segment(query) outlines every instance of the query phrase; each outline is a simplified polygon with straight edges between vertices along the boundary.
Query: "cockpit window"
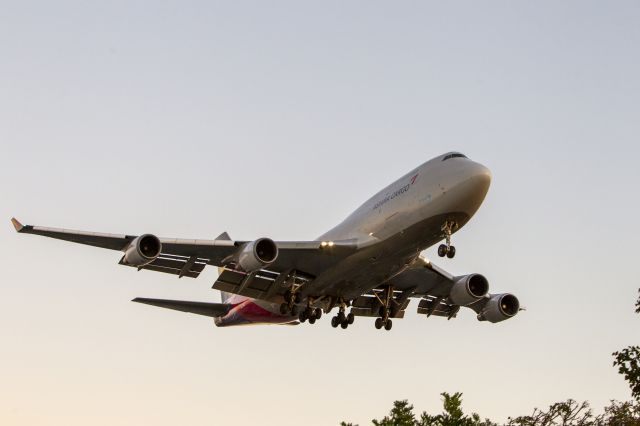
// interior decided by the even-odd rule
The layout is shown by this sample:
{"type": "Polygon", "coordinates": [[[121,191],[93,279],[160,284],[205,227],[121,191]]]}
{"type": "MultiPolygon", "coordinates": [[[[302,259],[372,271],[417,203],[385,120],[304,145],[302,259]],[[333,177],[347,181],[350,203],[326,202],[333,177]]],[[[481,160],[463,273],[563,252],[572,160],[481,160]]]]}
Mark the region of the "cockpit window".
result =
{"type": "Polygon", "coordinates": [[[467,158],[464,154],[458,153],[452,153],[445,156],[442,161],[445,161],[449,159],[459,157],[463,158],[467,158]]]}

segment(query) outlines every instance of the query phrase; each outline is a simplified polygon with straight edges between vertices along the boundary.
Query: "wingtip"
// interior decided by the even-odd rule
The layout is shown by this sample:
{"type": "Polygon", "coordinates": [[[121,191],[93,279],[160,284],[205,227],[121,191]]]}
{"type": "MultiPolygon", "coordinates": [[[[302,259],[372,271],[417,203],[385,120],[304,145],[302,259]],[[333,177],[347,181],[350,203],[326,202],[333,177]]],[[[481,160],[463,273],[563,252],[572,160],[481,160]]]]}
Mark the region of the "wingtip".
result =
{"type": "Polygon", "coordinates": [[[24,226],[14,217],[12,217],[11,221],[14,227],[17,232],[21,232],[23,230],[24,226]]]}

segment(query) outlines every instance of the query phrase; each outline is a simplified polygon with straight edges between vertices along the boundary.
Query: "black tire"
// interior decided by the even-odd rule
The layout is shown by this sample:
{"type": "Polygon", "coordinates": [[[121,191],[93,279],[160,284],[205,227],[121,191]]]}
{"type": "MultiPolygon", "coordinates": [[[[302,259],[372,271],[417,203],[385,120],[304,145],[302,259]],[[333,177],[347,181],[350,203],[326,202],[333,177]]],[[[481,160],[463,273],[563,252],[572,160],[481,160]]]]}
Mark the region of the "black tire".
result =
{"type": "Polygon", "coordinates": [[[454,257],[456,253],[456,250],[454,246],[450,246],[448,251],[447,252],[447,257],[450,259],[454,257]]]}
{"type": "Polygon", "coordinates": [[[298,317],[298,318],[301,323],[304,323],[307,319],[311,319],[309,318],[308,317],[306,311],[301,311],[298,317]]]}
{"type": "Polygon", "coordinates": [[[389,319],[385,322],[384,326],[385,330],[390,331],[392,327],[392,323],[391,319],[389,319]]]}
{"type": "Polygon", "coordinates": [[[441,244],[438,248],[438,256],[440,257],[444,257],[447,253],[447,246],[443,244],[441,244]]]}
{"type": "Polygon", "coordinates": [[[280,314],[283,315],[287,315],[289,312],[289,308],[287,303],[282,303],[280,306],[280,314]]]}
{"type": "Polygon", "coordinates": [[[337,316],[340,323],[344,322],[346,320],[346,316],[345,316],[344,312],[339,312],[337,316]]]}
{"type": "Polygon", "coordinates": [[[340,325],[342,329],[346,329],[348,326],[349,325],[348,322],[344,321],[343,323],[342,321],[340,325]]]}
{"type": "Polygon", "coordinates": [[[375,321],[375,328],[377,329],[381,329],[383,325],[383,321],[382,318],[378,317],[375,321]]]}
{"type": "Polygon", "coordinates": [[[314,314],[315,317],[318,321],[322,316],[322,309],[320,308],[316,308],[314,314]]]}
{"type": "Polygon", "coordinates": [[[331,320],[331,324],[333,328],[337,328],[340,323],[337,317],[338,316],[333,316],[331,320]]]}
{"type": "Polygon", "coordinates": [[[346,320],[350,326],[352,324],[353,324],[355,319],[355,315],[351,312],[347,315],[346,320]]]}
{"type": "Polygon", "coordinates": [[[308,321],[309,321],[310,324],[314,324],[316,322],[316,318],[314,317],[310,317],[308,321]]]}
{"type": "Polygon", "coordinates": [[[291,313],[294,317],[295,316],[299,313],[299,310],[298,306],[294,305],[291,308],[291,313]]]}

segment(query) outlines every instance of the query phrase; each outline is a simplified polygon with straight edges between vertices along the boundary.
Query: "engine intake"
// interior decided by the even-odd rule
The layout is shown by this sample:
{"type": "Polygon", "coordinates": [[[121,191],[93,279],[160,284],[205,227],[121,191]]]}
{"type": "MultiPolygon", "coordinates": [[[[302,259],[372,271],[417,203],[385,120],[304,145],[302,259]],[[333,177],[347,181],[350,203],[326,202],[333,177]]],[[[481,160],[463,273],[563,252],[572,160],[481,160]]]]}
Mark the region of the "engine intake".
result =
{"type": "Polygon", "coordinates": [[[278,255],[278,248],[274,241],[268,238],[260,238],[260,239],[250,242],[244,245],[238,255],[238,259],[237,264],[240,269],[246,272],[254,272],[274,262],[278,255]]]}
{"type": "Polygon", "coordinates": [[[137,237],[130,243],[124,254],[124,263],[133,266],[143,266],[154,261],[159,255],[162,249],[162,244],[157,236],[150,234],[147,234],[137,237]]]}
{"type": "Polygon", "coordinates": [[[458,278],[452,287],[449,296],[454,305],[466,306],[484,297],[488,293],[489,287],[488,280],[483,275],[477,274],[471,274],[458,278]]]}
{"type": "Polygon", "coordinates": [[[508,293],[492,295],[482,311],[478,316],[478,320],[483,321],[488,321],[493,323],[500,322],[513,317],[519,312],[520,308],[519,301],[516,296],[508,293]]]}

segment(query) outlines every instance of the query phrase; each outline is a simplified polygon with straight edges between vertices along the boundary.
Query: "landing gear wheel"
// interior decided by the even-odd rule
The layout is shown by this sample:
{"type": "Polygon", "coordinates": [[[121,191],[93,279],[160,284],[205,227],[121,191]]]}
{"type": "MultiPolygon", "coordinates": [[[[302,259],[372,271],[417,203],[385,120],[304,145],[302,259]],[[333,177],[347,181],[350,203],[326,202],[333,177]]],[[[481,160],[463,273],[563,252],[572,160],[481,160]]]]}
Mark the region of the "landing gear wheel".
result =
{"type": "Polygon", "coordinates": [[[282,303],[280,306],[279,310],[281,315],[285,315],[288,314],[289,310],[289,307],[287,303],[282,303]]]}
{"type": "Polygon", "coordinates": [[[301,311],[298,317],[300,322],[303,323],[308,319],[310,320],[311,318],[308,316],[306,311],[301,311]]]}
{"type": "Polygon", "coordinates": [[[309,322],[310,324],[314,324],[316,322],[316,318],[313,316],[309,318],[309,322]]]}
{"type": "Polygon", "coordinates": [[[331,324],[333,328],[337,328],[340,323],[337,316],[333,316],[331,320],[331,324]]]}
{"type": "Polygon", "coordinates": [[[391,319],[387,319],[387,320],[384,325],[385,330],[390,331],[392,327],[392,323],[391,319]]]}
{"type": "Polygon", "coordinates": [[[340,325],[342,329],[347,329],[348,325],[349,325],[348,322],[345,321],[340,324],[340,325]]]}
{"type": "Polygon", "coordinates": [[[322,309],[320,308],[316,308],[314,311],[314,316],[318,321],[322,316],[322,309]]]}
{"type": "Polygon", "coordinates": [[[375,328],[377,329],[381,329],[383,325],[383,321],[380,317],[375,320],[375,328]]]}
{"type": "Polygon", "coordinates": [[[447,246],[443,244],[441,244],[438,248],[438,256],[440,257],[444,257],[446,254],[447,256],[447,246]]]}
{"type": "Polygon", "coordinates": [[[454,246],[450,246],[448,249],[447,254],[446,254],[449,259],[453,258],[455,256],[456,252],[456,248],[454,246]]]}
{"type": "Polygon", "coordinates": [[[354,323],[355,315],[351,312],[347,315],[346,320],[348,323],[350,325],[354,323]]]}
{"type": "Polygon", "coordinates": [[[292,315],[294,316],[298,314],[299,311],[298,306],[294,305],[292,305],[290,310],[292,315]]]}
{"type": "Polygon", "coordinates": [[[339,322],[341,323],[345,322],[346,318],[344,312],[339,312],[337,316],[339,322]]]}

